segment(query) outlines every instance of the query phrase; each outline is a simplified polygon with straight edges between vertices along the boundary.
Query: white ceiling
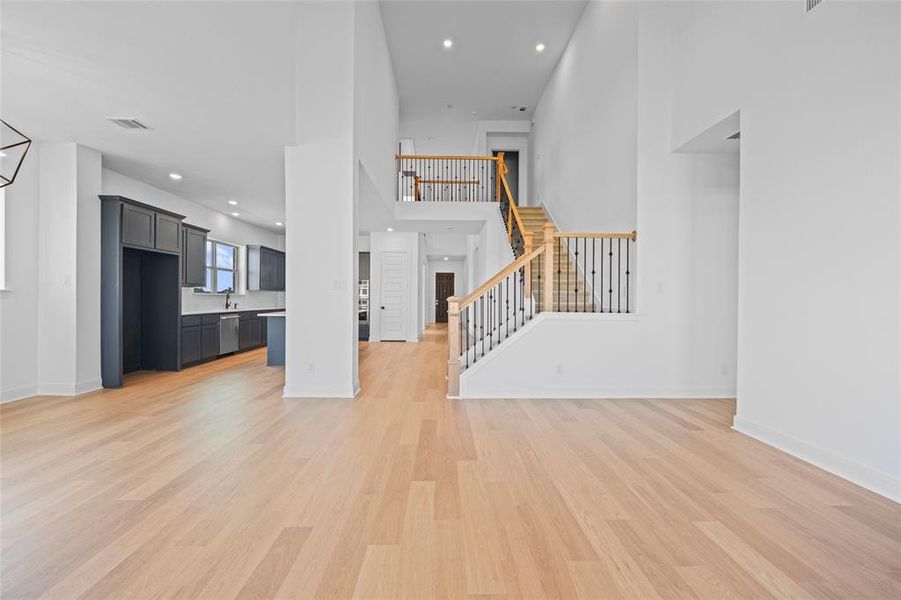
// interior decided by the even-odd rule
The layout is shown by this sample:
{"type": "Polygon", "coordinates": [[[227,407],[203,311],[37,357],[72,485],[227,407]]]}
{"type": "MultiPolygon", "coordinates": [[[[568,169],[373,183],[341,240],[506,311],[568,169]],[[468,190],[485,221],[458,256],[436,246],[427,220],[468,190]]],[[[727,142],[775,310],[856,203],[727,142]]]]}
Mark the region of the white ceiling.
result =
{"type": "Polygon", "coordinates": [[[461,124],[487,120],[529,119],[586,5],[586,0],[541,0],[521,1],[499,0],[381,0],[381,9],[399,90],[402,120],[421,132],[423,120],[432,122],[437,136],[459,127],[475,132],[473,128],[461,124]],[[539,41],[545,44],[546,50],[539,55],[534,48],[539,41]],[[450,38],[454,44],[448,51],[441,43],[450,38]],[[526,112],[512,110],[511,106],[527,106],[526,112]]]}
{"type": "MultiPolygon", "coordinates": [[[[274,222],[284,220],[284,146],[294,144],[295,127],[294,74],[295,23],[293,2],[210,2],[56,2],[3,0],[0,15],[2,62],[0,98],[4,118],[37,141],[74,141],[101,151],[107,168],[226,213],[237,210],[242,220],[278,231],[274,222]],[[154,128],[147,132],[129,132],[105,120],[109,117],[136,117],[154,128]],[[179,183],[168,179],[170,171],[184,175],[179,183]],[[237,209],[228,205],[228,199],[239,202],[237,209]]],[[[382,0],[381,8],[399,89],[402,119],[438,119],[453,129],[482,120],[529,118],[584,8],[585,0],[462,1],[382,0]],[[529,106],[526,112],[510,111],[511,104],[529,106]],[[544,54],[534,52],[537,41],[547,44],[544,54]],[[441,44],[446,37],[455,41],[449,52],[441,44]]]]}
{"type": "Polygon", "coordinates": [[[37,141],[75,141],[103,152],[105,167],[224,212],[239,211],[242,219],[277,231],[274,222],[284,220],[284,147],[294,142],[294,6],[283,2],[15,2],[4,0],[0,17],[2,41],[2,108],[4,118],[37,141]],[[137,117],[154,128],[148,132],[129,132],[105,120],[109,117],[137,117]],[[167,175],[174,170],[185,178],[173,183],[167,175]],[[229,199],[240,202],[236,209],[226,204],[229,199]]]}

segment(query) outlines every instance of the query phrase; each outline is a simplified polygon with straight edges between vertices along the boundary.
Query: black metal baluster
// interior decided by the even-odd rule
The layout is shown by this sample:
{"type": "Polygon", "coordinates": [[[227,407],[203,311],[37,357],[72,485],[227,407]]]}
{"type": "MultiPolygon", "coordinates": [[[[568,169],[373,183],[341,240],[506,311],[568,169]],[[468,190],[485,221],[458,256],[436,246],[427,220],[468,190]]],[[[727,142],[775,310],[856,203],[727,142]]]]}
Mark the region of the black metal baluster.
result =
{"type": "Polygon", "coordinates": [[[612,260],[613,256],[612,245],[613,240],[612,237],[609,241],[609,270],[608,268],[609,276],[609,288],[608,295],[609,293],[608,304],[608,312],[612,313],[612,287],[613,281],[612,260]]]}
{"type": "Polygon", "coordinates": [[[626,313],[630,312],[629,303],[630,299],[630,249],[631,239],[627,239],[627,243],[626,256],[627,260],[626,273],[626,313]]]}
{"type": "Polygon", "coordinates": [[[500,344],[502,340],[501,334],[502,318],[503,303],[502,302],[502,285],[500,281],[496,285],[496,293],[498,298],[498,302],[496,303],[497,309],[497,316],[496,314],[497,322],[498,340],[498,344],[500,344]]]}
{"type": "MultiPolygon", "coordinates": [[[[584,278],[587,273],[587,238],[583,238],[583,268],[582,275],[584,278]]],[[[583,285],[583,308],[582,312],[587,312],[587,294],[588,288],[587,281],[581,281],[586,285],[583,285]]]]}
{"type": "Polygon", "coordinates": [[[537,292],[538,300],[538,309],[540,313],[544,308],[542,304],[542,296],[543,288],[541,280],[542,272],[540,258],[538,261],[537,279],[538,281],[538,294],[537,292]]]}
{"type": "Polygon", "coordinates": [[[513,277],[513,314],[514,334],[517,330],[517,307],[516,298],[517,294],[516,290],[517,284],[517,279],[514,272],[513,277]]]}
{"type": "Polygon", "coordinates": [[[529,259],[529,267],[528,272],[529,282],[529,288],[532,293],[529,294],[530,310],[530,320],[534,317],[535,307],[534,294],[534,290],[532,290],[532,266],[534,262],[534,259],[529,259]]]}
{"type": "Polygon", "coordinates": [[[469,368],[469,342],[470,336],[469,332],[470,326],[470,305],[465,308],[466,316],[465,323],[466,321],[465,336],[466,341],[464,347],[466,367],[469,368]]]}
{"type": "Polygon", "coordinates": [[[482,357],[484,357],[486,353],[486,343],[484,335],[485,323],[485,295],[483,294],[480,298],[480,337],[482,345],[482,357]]]}
{"type": "Polygon", "coordinates": [[[617,262],[618,266],[617,275],[617,294],[618,298],[617,307],[617,313],[621,313],[621,301],[622,297],[621,292],[621,281],[622,277],[621,258],[622,254],[621,247],[621,238],[617,238],[617,262]]]}
{"type": "Polygon", "coordinates": [[[509,338],[510,312],[510,303],[509,280],[509,276],[507,276],[504,281],[505,281],[505,291],[506,291],[504,299],[505,303],[506,327],[506,334],[509,338]]]}
{"type": "Polygon", "coordinates": [[[521,308],[520,308],[522,323],[525,324],[525,313],[524,309],[525,301],[525,265],[520,268],[520,277],[521,293],[520,298],[521,308]]]}
{"type": "Polygon", "coordinates": [[[556,281],[557,303],[557,310],[559,311],[561,307],[561,302],[560,293],[562,285],[561,278],[561,255],[562,243],[561,238],[557,238],[555,242],[557,258],[557,277],[556,281]]]}
{"type": "Polygon", "coordinates": [[[591,281],[592,295],[591,293],[592,301],[592,311],[590,312],[595,312],[596,308],[595,297],[596,283],[595,279],[596,269],[596,238],[592,238],[592,262],[591,281]]]}
{"type": "Polygon", "coordinates": [[[567,272],[566,297],[567,301],[566,305],[567,311],[565,312],[569,312],[570,306],[569,297],[570,285],[570,260],[569,262],[570,256],[570,239],[568,236],[566,239],[566,248],[567,262],[566,260],[567,272]]]}

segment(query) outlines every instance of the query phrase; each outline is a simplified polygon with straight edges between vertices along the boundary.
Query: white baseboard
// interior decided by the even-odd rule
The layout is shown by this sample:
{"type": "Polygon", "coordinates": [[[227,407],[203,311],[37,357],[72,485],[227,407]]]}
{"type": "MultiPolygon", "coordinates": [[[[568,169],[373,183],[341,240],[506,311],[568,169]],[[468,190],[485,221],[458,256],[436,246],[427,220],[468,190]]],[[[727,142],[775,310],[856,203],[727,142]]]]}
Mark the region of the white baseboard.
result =
{"type": "Polygon", "coordinates": [[[308,386],[298,387],[300,386],[291,387],[285,386],[283,389],[283,398],[288,399],[311,399],[315,398],[322,399],[352,399],[357,395],[353,389],[330,386],[312,387],[308,386]]]}
{"type": "Polygon", "coordinates": [[[0,391],[0,404],[23,399],[38,395],[38,391],[37,386],[25,386],[12,389],[0,391]]]}
{"type": "Polygon", "coordinates": [[[595,388],[583,390],[569,390],[562,392],[522,393],[518,392],[500,393],[481,393],[477,395],[464,394],[461,390],[461,398],[466,399],[537,399],[560,400],[568,399],[589,400],[644,399],[688,400],[709,399],[735,400],[735,388],[682,388],[678,387],[666,388],[641,388],[629,387],[620,389],[603,389],[595,388]]]}
{"type": "Polygon", "coordinates": [[[27,386],[0,392],[0,404],[4,403],[36,396],[75,396],[94,391],[102,388],[102,383],[100,379],[96,379],[72,384],[51,384],[45,383],[38,386],[27,386]]]}
{"type": "Polygon", "coordinates": [[[901,479],[892,476],[789,435],[782,433],[743,417],[736,415],[733,422],[733,429],[766,444],[783,451],[793,456],[901,504],[901,479]]]}

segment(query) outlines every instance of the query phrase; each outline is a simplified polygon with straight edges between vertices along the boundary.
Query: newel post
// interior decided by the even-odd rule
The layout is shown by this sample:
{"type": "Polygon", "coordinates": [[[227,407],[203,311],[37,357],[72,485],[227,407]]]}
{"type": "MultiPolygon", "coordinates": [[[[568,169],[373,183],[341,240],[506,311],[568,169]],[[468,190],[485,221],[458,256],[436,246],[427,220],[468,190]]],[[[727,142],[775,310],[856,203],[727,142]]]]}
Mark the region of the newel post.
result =
{"type": "Polygon", "coordinates": [[[448,368],[447,372],[448,386],[448,397],[459,397],[460,357],[461,353],[460,342],[460,298],[453,296],[447,299],[448,305],[448,368]]]}
{"type": "Polygon", "coordinates": [[[504,161],[505,152],[499,152],[497,157],[495,177],[496,189],[496,201],[500,203],[501,195],[501,179],[504,174],[506,169],[504,161]]]}
{"type": "Polygon", "coordinates": [[[549,222],[545,222],[543,231],[544,237],[545,250],[544,255],[545,259],[544,264],[544,289],[545,307],[542,309],[549,312],[554,312],[554,276],[553,269],[554,265],[555,233],[555,228],[553,224],[549,222]]]}
{"type": "MultiPolygon", "coordinates": [[[[524,266],[525,270],[525,280],[524,284],[526,297],[531,298],[532,290],[532,283],[531,260],[528,260],[524,266]]],[[[523,231],[522,233],[524,241],[524,253],[527,257],[533,250],[533,232],[523,231]]]]}

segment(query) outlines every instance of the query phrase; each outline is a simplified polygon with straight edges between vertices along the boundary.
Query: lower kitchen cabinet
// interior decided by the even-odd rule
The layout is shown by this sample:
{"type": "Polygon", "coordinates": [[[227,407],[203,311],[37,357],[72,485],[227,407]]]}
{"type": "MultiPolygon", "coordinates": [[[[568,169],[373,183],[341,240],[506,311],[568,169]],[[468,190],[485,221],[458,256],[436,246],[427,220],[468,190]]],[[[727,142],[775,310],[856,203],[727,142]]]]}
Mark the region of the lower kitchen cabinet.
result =
{"type": "Polygon", "coordinates": [[[219,330],[218,315],[216,315],[217,319],[215,324],[204,324],[201,328],[201,354],[202,360],[210,360],[216,358],[219,353],[219,330]]]}
{"type": "Polygon", "coordinates": [[[201,361],[202,359],[202,327],[199,325],[182,327],[181,344],[182,344],[181,353],[181,361],[183,366],[201,361]]]}
{"type": "MultiPolygon", "coordinates": [[[[182,320],[182,340],[181,355],[183,368],[218,358],[220,343],[220,313],[208,313],[199,315],[183,315],[182,320]]],[[[266,328],[265,319],[259,317],[257,312],[253,311],[239,312],[239,337],[238,352],[266,345],[266,328]]]]}
{"type": "Polygon", "coordinates": [[[245,317],[242,313],[239,329],[239,350],[246,350],[260,346],[262,342],[262,319],[253,313],[245,317]]]}

